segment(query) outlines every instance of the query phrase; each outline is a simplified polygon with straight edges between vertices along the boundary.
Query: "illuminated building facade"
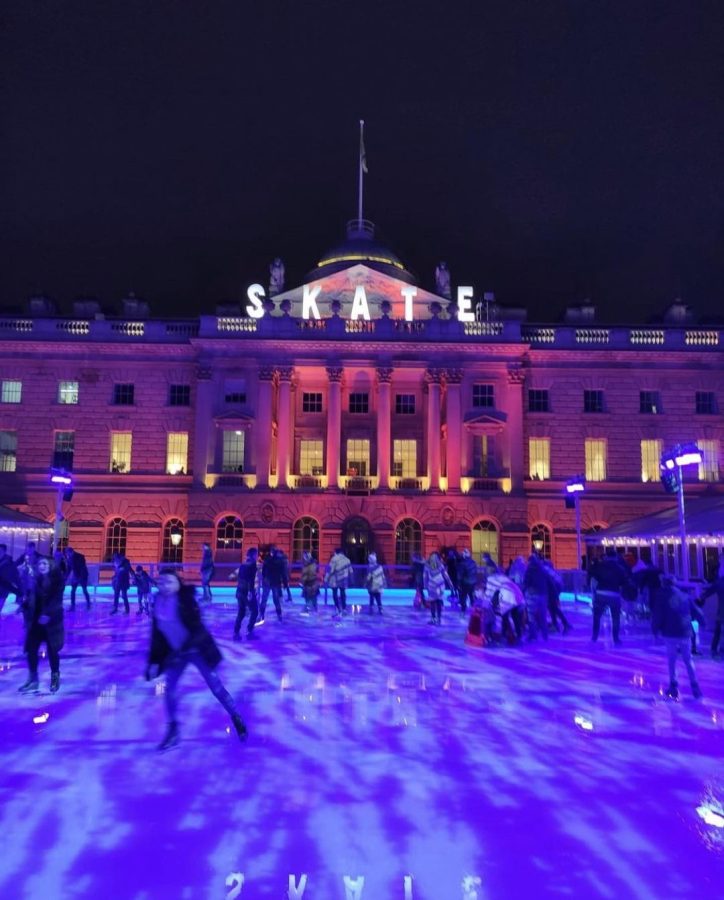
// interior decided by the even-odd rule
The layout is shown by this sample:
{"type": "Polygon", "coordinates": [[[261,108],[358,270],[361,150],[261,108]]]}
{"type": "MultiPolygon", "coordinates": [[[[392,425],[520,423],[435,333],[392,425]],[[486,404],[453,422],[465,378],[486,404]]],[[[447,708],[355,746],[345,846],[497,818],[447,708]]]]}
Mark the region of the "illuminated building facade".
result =
{"type": "Polygon", "coordinates": [[[601,327],[581,308],[563,324],[529,324],[523,314],[488,306],[488,314],[462,315],[470,289],[455,293],[439,278],[436,293],[422,289],[397,257],[376,242],[370,225],[356,221],[345,242],[324,257],[302,286],[286,291],[278,275],[272,297],[190,320],[151,319],[143,302],[128,300],[121,318],[103,317],[94,303],[77,303],[72,317],[59,317],[41,301],[31,301],[28,315],[0,318],[0,502],[52,523],[56,500],[47,476],[54,459],[73,463],[74,496],[64,505],[66,540],[96,563],[123,549],[133,560],[197,561],[203,540],[212,544],[218,560],[237,561],[241,546],[277,543],[296,561],[309,548],[325,562],[335,546],[343,546],[354,562],[363,562],[372,548],[385,564],[408,564],[413,551],[470,546],[505,563],[538,542],[558,567],[576,565],[575,515],[564,503],[564,486],[571,475],[584,474],[588,485],[580,508],[584,532],[673,505],[659,484],[659,458],[664,447],[683,440],[699,442],[705,461],[691,472],[686,496],[720,492],[721,448],[724,441],[722,331],[676,321],[654,326],[601,327]]]}

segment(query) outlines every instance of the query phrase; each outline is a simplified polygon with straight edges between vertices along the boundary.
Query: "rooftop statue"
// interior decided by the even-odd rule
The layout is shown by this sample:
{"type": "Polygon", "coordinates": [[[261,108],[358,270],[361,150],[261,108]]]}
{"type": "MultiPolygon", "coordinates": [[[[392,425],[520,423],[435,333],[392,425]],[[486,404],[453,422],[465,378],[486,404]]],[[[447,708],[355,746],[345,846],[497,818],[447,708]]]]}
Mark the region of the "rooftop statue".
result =
{"type": "Polygon", "coordinates": [[[435,270],[436,293],[440,296],[450,299],[451,297],[451,287],[450,274],[446,262],[442,261],[437,266],[435,270]]]}
{"type": "Polygon", "coordinates": [[[282,259],[278,257],[270,264],[270,270],[269,295],[274,296],[284,291],[285,279],[285,268],[282,259]]]}

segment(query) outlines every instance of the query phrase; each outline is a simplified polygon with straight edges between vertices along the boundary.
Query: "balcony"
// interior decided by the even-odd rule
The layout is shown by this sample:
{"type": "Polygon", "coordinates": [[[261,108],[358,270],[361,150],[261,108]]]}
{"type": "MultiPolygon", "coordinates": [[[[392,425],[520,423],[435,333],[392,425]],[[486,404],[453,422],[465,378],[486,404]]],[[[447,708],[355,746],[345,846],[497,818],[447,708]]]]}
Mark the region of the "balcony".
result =
{"type": "Polygon", "coordinates": [[[461,489],[463,493],[479,493],[504,492],[508,493],[510,490],[510,477],[507,471],[500,470],[494,475],[479,476],[475,475],[466,476],[461,478],[461,489]]]}
{"type": "Polygon", "coordinates": [[[230,473],[220,473],[208,472],[205,478],[205,484],[208,489],[225,489],[248,490],[253,489],[256,484],[256,474],[230,473]]]}
{"type": "Polygon", "coordinates": [[[390,480],[390,485],[392,489],[401,492],[418,492],[427,490],[429,486],[429,479],[420,477],[392,477],[390,480]]]}
{"type": "Polygon", "coordinates": [[[343,487],[348,495],[368,496],[373,489],[373,479],[367,477],[355,475],[342,477],[343,487]]]}
{"type": "Polygon", "coordinates": [[[289,478],[289,485],[292,489],[302,491],[316,491],[325,489],[326,477],[307,474],[301,475],[291,475],[289,478]]]}

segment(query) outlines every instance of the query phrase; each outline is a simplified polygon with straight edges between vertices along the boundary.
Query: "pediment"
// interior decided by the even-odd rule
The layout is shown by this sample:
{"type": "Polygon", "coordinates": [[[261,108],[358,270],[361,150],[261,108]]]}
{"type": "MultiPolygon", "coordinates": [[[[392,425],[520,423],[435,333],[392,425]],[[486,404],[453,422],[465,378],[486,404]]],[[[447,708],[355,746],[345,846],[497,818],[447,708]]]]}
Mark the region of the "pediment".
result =
{"type": "Polygon", "coordinates": [[[482,413],[477,411],[466,414],[463,421],[464,426],[470,429],[483,428],[487,426],[502,427],[507,421],[507,414],[501,411],[496,410],[492,410],[482,413]]]}

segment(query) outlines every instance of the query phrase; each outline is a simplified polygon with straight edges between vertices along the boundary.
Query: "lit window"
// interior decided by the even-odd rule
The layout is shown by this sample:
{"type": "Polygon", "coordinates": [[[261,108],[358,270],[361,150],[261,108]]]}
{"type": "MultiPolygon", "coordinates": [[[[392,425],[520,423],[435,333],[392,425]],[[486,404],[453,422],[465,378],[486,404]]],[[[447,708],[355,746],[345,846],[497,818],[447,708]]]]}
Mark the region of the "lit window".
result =
{"type": "Polygon", "coordinates": [[[320,533],[319,524],[316,519],[306,516],[295,521],[293,528],[292,553],[292,560],[295,562],[301,562],[304,552],[310,552],[315,559],[319,560],[319,537],[320,533]]]}
{"type": "Polygon", "coordinates": [[[640,391],[640,413],[645,414],[661,414],[661,407],[659,395],[658,391],[640,391]]]}
{"type": "Polygon", "coordinates": [[[54,434],[54,453],[74,453],[75,435],[75,431],[56,431],[54,434]]]}
{"type": "Polygon", "coordinates": [[[349,395],[349,412],[357,414],[365,414],[369,412],[369,394],[367,393],[356,392],[349,395]]]}
{"type": "Polygon", "coordinates": [[[79,383],[76,381],[60,381],[58,389],[58,403],[63,404],[77,404],[79,401],[79,383]]]}
{"type": "Polygon", "coordinates": [[[696,414],[703,415],[715,415],[717,412],[717,407],[716,396],[714,392],[706,391],[696,391],[695,408],[696,414]]]}
{"type": "Polygon", "coordinates": [[[314,392],[315,393],[303,392],[302,397],[302,411],[305,413],[318,413],[322,412],[322,393],[314,392]]]}
{"type": "Polygon", "coordinates": [[[119,554],[125,557],[127,540],[127,522],[120,517],[116,517],[109,522],[106,528],[104,562],[111,562],[115,554],[119,554]]]}
{"type": "Polygon", "coordinates": [[[180,519],[174,518],[165,523],[163,533],[161,563],[178,564],[183,563],[184,526],[180,519]]]}
{"type": "Polygon", "coordinates": [[[323,441],[319,440],[302,440],[300,443],[300,451],[299,474],[304,475],[318,476],[323,475],[324,471],[323,448],[323,441]]]}
{"type": "Polygon", "coordinates": [[[239,550],[242,548],[243,536],[244,531],[242,522],[239,518],[233,515],[223,517],[217,524],[216,533],[216,550],[239,550]]]}
{"type": "Polygon", "coordinates": [[[169,387],[169,406],[190,406],[190,385],[186,384],[171,384],[169,387]]]}
{"type": "Polygon", "coordinates": [[[493,463],[493,446],[494,440],[492,436],[484,435],[476,435],[473,439],[473,477],[484,478],[489,477],[494,468],[493,463]]]}
{"type": "Polygon", "coordinates": [[[396,394],[395,399],[395,414],[411,415],[415,413],[415,394],[396,394]]]}
{"type": "Polygon", "coordinates": [[[412,562],[414,555],[422,555],[422,540],[423,534],[421,524],[416,520],[409,517],[400,521],[396,528],[395,535],[395,564],[407,566],[412,562]]]}
{"type": "Polygon", "coordinates": [[[719,482],[719,440],[700,439],[696,442],[702,455],[702,461],[698,467],[698,478],[700,481],[713,482],[719,482]]]}
{"type": "Polygon", "coordinates": [[[604,392],[601,390],[584,390],[584,413],[602,413],[605,409],[605,405],[604,392]]]}
{"type": "Polygon", "coordinates": [[[410,478],[417,478],[417,440],[399,440],[395,439],[393,445],[393,454],[392,473],[393,477],[410,478]]]}
{"type": "Polygon", "coordinates": [[[546,389],[530,389],[528,392],[528,408],[529,412],[542,412],[546,413],[550,411],[549,396],[549,391],[546,389]]]}
{"type": "Polygon", "coordinates": [[[532,480],[550,480],[550,438],[529,438],[529,475],[532,480]]]}
{"type": "Polygon", "coordinates": [[[131,470],[132,432],[112,432],[111,437],[111,449],[109,471],[116,474],[126,473],[131,470]]]}
{"type": "Polygon", "coordinates": [[[370,468],[370,442],[366,439],[349,439],[347,442],[347,474],[350,476],[367,476],[370,468]]]}
{"type": "Polygon", "coordinates": [[[1,403],[20,403],[22,394],[22,381],[6,380],[2,380],[0,399],[1,403]]]}
{"type": "Polygon", "coordinates": [[[188,457],[188,432],[170,432],[167,436],[166,472],[169,474],[185,474],[187,471],[188,457]]]}
{"type": "Polygon", "coordinates": [[[123,384],[114,384],[113,401],[114,405],[134,405],[135,385],[127,382],[123,384]]]}
{"type": "Polygon", "coordinates": [[[606,481],[607,439],[590,438],[585,439],[585,476],[588,482],[599,482],[606,481]]]}
{"type": "Polygon", "coordinates": [[[14,431],[0,431],[0,471],[5,472],[12,472],[16,470],[17,456],[17,433],[14,431]]]}
{"type": "Polygon", "coordinates": [[[244,432],[239,430],[224,430],[223,435],[222,472],[229,472],[244,473],[244,449],[245,445],[244,432]]]}
{"type": "Polygon", "coordinates": [[[531,530],[531,550],[540,553],[544,559],[550,559],[552,554],[552,537],[550,529],[544,524],[540,523],[533,526],[531,530]]]}
{"type": "Polygon", "coordinates": [[[643,483],[654,482],[660,481],[660,462],[662,450],[662,441],[657,439],[641,440],[641,479],[643,483]]]}
{"type": "Polygon", "coordinates": [[[471,544],[472,554],[476,562],[482,562],[482,553],[488,553],[496,563],[499,559],[499,537],[497,529],[494,523],[488,520],[481,520],[474,525],[471,535],[471,544]]]}
{"type": "Polygon", "coordinates": [[[494,408],[495,404],[494,395],[494,384],[474,384],[472,387],[472,405],[476,408],[494,408]]]}

